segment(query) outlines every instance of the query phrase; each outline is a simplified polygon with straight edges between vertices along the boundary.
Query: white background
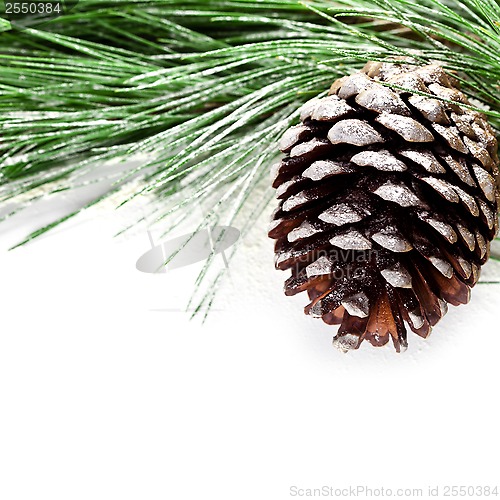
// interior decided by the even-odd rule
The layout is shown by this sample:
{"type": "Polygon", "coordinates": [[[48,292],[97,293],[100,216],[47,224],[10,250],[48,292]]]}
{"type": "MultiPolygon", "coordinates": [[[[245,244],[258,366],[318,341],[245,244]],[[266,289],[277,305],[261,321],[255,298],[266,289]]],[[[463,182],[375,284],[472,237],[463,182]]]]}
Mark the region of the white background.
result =
{"type": "Polygon", "coordinates": [[[474,289],[471,305],[451,309],[426,342],[410,332],[408,352],[397,355],[390,346],[381,350],[364,344],[359,351],[343,355],[330,347],[334,329],[302,314],[306,296],[284,297],[281,286],[287,274],[273,270],[272,242],[265,237],[269,210],[257,223],[230,266],[230,273],[205,324],[178,310],[187,303],[199,265],[159,275],[139,274],[134,261],[149,248],[146,233],[140,230],[123,239],[111,237],[124,222],[121,216],[94,208],[32,244],[7,253],[7,248],[48,214],[33,213],[1,225],[0,292],[0,496],[1,500],[158,499],[278,500],[292,498],[290,487],[313,488],[364,485],[374,488],[424,488],[439,485],[494,485],[500,483],[498,385],[500,368],[499,285],[479,285],[474,289]]]}

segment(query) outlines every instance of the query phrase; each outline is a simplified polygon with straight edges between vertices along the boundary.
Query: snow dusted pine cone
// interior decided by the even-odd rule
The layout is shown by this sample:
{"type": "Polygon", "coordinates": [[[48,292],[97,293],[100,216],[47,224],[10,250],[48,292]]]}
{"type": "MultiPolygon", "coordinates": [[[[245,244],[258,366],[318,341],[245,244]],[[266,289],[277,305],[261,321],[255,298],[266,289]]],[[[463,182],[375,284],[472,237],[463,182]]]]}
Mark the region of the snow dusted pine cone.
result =
{"type": "Polygon", "coordinates": [[[455,305],[469,302],[471,288],[478,280],[481,265],[488,259],[490,242],[498,230],[498,168],[497,141],[484,115],[460,106],[469,103],[456,82],[437,65],[419,66],[370,62],[361,72],[336,80],[327,97],[310,101],[301,108],[301,124],[290,128],[283,136],[280,148],[287,156],[271,170],[279,204],[268,235],[275,240],[276,266],[280,270],[291,269],[291,276],[285,283],[285,294],[292,295],[306,290],[311,301],[305,308],[306,314],[322,318],[325,323],[341,325],[333,344],[343,351],[357,348],[365,338],[374,346],[383,346],[391,338],[397,352],[407,347],[406,322],[417,335],[425,337],[446,312],[448,303],[455,305]],[[435,95],[436,99],[419,95],[414,91],[435,95]],[[390,88],[379,82],[386,82],[398,86],[390,88]]]}

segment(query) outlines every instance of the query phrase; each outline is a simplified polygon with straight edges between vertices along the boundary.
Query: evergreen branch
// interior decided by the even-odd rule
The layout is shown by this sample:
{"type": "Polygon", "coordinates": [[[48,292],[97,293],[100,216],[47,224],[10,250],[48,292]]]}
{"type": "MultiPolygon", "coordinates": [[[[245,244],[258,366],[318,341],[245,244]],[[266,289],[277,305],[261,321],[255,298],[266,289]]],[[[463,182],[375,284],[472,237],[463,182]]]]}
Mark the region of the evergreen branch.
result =
{"type": "MultiPolygon", "coordinates": [[[[73,10],[54,20],[18,32],[4,19],[0,19],[0,200],[6,202],[22,195],[26,206],[40,197],[40,188],[49,194],[79,187],[90,174],[95,182],[106,179],[99,171],[106,160],[124,160],[140,153],[148,157],[140,166],[123,171],[108,189],[110,194],[134,179],[138,186],[131,195],[123,191],[123,204],[145,193],[155,193],[159,204],[152,209],[154,220],[182,220],[181,212],[197,202],[209,206],[212,220],[221,220],[247,227],[254,214],[244,217],[242,208],[263,207],[254,197],[275,154],[275,141],[297,117],[296,109],[306,100],[323,92],[335,78],[356,70],[368,59],[385,61],[404,56],[421,63],[438,61],[462,81],[465,92],[487,108],[493,126],[500,131],[500,8],[497,0],[340,0],[332,1],[254,0],[81,0],[73,10]]],[[[69,215],[27,236],[26,242],[67,219],[69,215]]]]}

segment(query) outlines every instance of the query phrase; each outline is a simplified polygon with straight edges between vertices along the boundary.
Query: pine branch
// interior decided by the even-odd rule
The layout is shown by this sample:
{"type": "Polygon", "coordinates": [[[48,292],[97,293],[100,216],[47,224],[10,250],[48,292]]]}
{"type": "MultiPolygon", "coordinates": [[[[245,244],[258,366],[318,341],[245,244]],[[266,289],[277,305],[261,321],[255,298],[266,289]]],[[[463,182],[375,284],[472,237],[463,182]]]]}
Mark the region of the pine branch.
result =
{"type": "MultiPolygon", "coordinates": [[[[275,141],[297,117],[296,109],[306,100],[325,91],[335,78],[359,68],[368,60],[392,60],[403,55],[421,63],[438,61],[462,81],[465,92],[490,115],[492,125],[500,131],[500,9],[497,0],[347,0],[329,1],[177,0],[113,1],[81,0],[74,10],[50,22],[17,31],[5,20],[0,20],[0,96],[0,201],[9,202],[22,194],[26,205],[37,198],[41,187],[49,194],[78,187],[91,172],[99,178],[100,165],[107,160],[125,160],[137,154],[146,154],[148,159],[139,167],[123,172],[110,188],[112,193],[133,179],[140,187],[130,196],[123,191],[123,204],[144,193],[155,193],[159,202],[150,215],[157,221],[173,217],[197,202],[210,207],[211,219],[233,224],[245,206],[255,219],[253,208],[261,210],[266,205],[253,198],[276,154],[275,141]]],[[[27,236],[26,242],[59,224],[65,217],[27,236]]],[[[239,223],[247,226],[248,217],[239,223]]]]}

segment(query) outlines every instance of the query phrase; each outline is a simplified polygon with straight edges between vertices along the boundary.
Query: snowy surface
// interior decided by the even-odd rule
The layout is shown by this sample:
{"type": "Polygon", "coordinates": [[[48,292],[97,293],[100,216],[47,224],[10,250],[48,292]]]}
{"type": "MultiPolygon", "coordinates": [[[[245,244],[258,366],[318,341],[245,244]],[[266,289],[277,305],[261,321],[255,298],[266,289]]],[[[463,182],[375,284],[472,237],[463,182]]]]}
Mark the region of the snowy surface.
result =
{"type": "MultiPolygon", "coordinates": [[[[360,486],[396,488],[422,488],[426,498],[428,486],[492,486],[500,482],[498,450],[500,443],[498,394],[500,338],[498,324],[500,285],[479,285],[474,289],[471,305],[451,309],[426,342],[411,333],[408,352],[397,355],[390,346],[380,350],[364,344],[359,351],[344,355],[331,348],[332,328],[302,314],[306,296],[285,297],[281,290],[286,273],[273,270],[272,243],[266,237],[268,210],[243,242],[205,324],[183,312],[201,264],[161,274],[143,274],[134,269],[137,259],[150,248],[146,230],[139,229],[125,238],[111,237],[126,222],[121,214],[92,209],[30,245],[8,252],[7,248],[57,210],[42,206],[1,225],[0,258],[2,328],[0,332],[0,499],[30,499],[159,499],[278,500],[292,498],[297,489],[360,486]]],[[[483,276],[498,278],[498,269],[488,266],[483,276]]]]}

